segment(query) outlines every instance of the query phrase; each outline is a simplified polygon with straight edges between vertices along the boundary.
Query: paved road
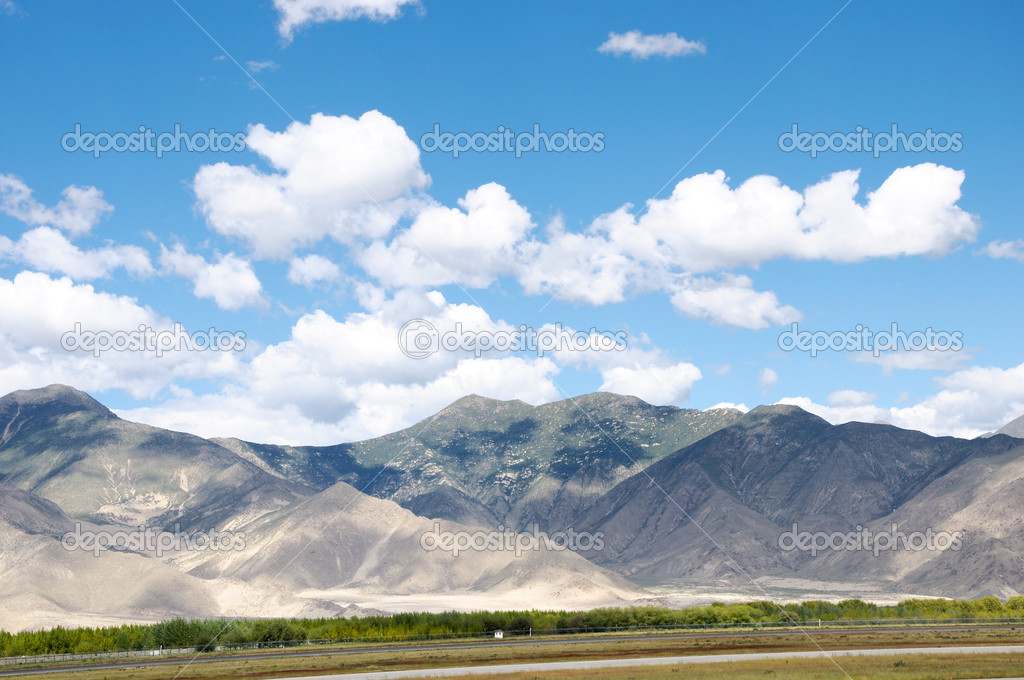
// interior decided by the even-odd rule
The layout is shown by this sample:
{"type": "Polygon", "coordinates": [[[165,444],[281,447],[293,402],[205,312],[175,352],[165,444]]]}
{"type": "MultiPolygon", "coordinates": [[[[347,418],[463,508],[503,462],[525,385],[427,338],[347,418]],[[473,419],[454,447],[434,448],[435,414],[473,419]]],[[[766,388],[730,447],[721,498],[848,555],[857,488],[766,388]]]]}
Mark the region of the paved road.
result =
{"type": "MultiPolygon", "coordinates": [[[[636,635],[604,637],[574,638],[549,637],[530,639],[521,638],[496,642],[437,643],[431,644],[365,647],[338,649],[308,649],[229,656],[203,653],[192,659],[190,663],[206,663],[237,659],[258,660],[262,659],[314,657],[368,653],[395,654],[410,651],[439,651],[455,649],[505,647],[513,645],[540,646],[602,642],[657,641],[725,638],[739,635],[753,637],[772,637],[805,633],[809,635],[889,633],[924,632],[946,632],[992,630],[1015,630],[1020,626],[956,626],[946,627],[847,629],[810,628],[763,631],[675,633],[640,636],[636,635]]],[[[0,677],[39,675],[94,670],[113,670],[127,668],[179,665],[191,660],[182,657],[158,659],[136,658],[107,663],[54,666],[28,669],[24,668],[0,672],[0,677]]]]}
{"type": "MultiPolygon", "coordinates": [[[[715,663],[800,658],[822,658],[850,656],[870,656],[926,654],[1024,653],[1024,645],[999,645],[997,646],[886,649],[836,651],[753,653],[600,660],[567,662],[532,663],[433,669],[410,670],[298,677],[291,677],[281,680],[395,680],[411,678],[456,677],[471,675],[579,670],[591,670],[624,667],[658,666],[680,664],[715,663]]],[[[1004,678],[1000,680],[1024,680],[1024,678],[1004,678]]]]}

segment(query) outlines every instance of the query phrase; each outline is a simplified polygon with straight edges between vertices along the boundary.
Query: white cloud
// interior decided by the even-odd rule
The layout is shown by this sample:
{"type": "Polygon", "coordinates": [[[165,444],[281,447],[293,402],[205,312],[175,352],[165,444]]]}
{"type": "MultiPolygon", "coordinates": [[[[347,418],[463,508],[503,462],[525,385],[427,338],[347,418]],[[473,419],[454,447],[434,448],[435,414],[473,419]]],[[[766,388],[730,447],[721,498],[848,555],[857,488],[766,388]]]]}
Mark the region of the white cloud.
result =
{"type": "Polygon", "coordinates": [[[360,255],[360,264],[372,276],[391,286],[434,286],[456,283],[470,287],[487,287],[499,276],[513,271],[516,265],[516,248],[533,226],[528,212],[510,197],[506,189],[495,183],[488,183],[467,193],[458,203],[462,210],[436,205],[423,209],[409,228],[401,232],[386,246],[378,240],[360,255]]]}
{"type": "Polygon", "coordinates": [[[377,111],[366,112],[359,119],[314,114],[308,124],[292,122],[283,133],[270,132],[262,124],[249,128],[246,147],[262,156],[277,172],[265,173],[252,166],[236,166],[224,162],[202,167],[194,178],[194,190],[209,226],[222,235],[240,238],[249,243],[258,257],[287,258],[296,247],[309,246],[328,236],[346,245],[361,238],[382,238],[391,230],[398,218],[418,205],[410,200],[410,192],[426,187],[430,180],[420,166],[418,147],[406,136],[405,131],[391,119],[377,111]]]}
{"type": "Polygon", "coordinates": [[[996,430],[1007,422],[1024,414],[1024,364],[1006,369],[991,367],[973,367],[961,370],[936,380],[939,391],[909,406],[884,408],[868,403],[876,397],[871,394],[841,391],[830,396],[837,396],[836,401],[829,406],[817,404],[807,397],[784,398],[778,402],[796,405],[818,415],[835,424],[852,421],[872,422],[881,420],[902,428],[919,430],[935,436],[951,436],[971,438],[996,430]]]}
{"type": "Polygon", "coordinates": [[[405,5],[418,5],[418,0],[274,0],[274,5],[280,15],[278,29],[281,36],[290,41],[293,37],[295,29],[311,23],[319,23],[367,18],[376,21],[387,21],[397,17],[405,5]]]}
{"type": "Polygon", "coordinates": [[[973,240],[979,227],[976,219],[956,206],[964,173],[929,163],[895,170],[876,191],[868,193],[863,204],[856,202],[858,171],[838,172],[800,193],[782,185],[774,176],[756,176],[731,189],[723,171],[691,177],[679,182],[669,197],[650,201],[640,219],[633,216],[630,204],[597,218],[583,233],[569,233],[557,222],[551,227],[546,241],[532,240],[520,246],[521,262],[517,277],[526,294],[549,294],[566,301],[596,305],[623,301],[633,295],[659,290],[669,291],[678,310],[691,316],[753,329],[801,318],[794,308],[780,304],[773,292],[755,292],[748,277],[725,275],[720,280],[696,278],[692,274],[758,265],[774,259],[817,260],[856,262],[871,258],[946,254],[961,242],[973,240]]]}
{"type": "Polygon", "coordinates": [[[231,253],[220,257],[216,264],[209,264],[202,256],[188,253],[182,245],[178,244],[171,251],[161,246],[160,264],[166,271],[186,278],[192,281],[194,294],[200,298],[212,299],[219,308],[227,310],[236,310],[245,307],[264,307],[268,304],[263,296],[262,286],[253,269],[251,263],[240,258],[231,253]]]}
{"type": "Polygon", "coordinates": [[[190,351],[184,344],[157,356],[152,352],[108,351],[96,356],[86,350],[67,351],[61,342],[64,335],[74,331],[77,323],[82,332],[137,332],[140,326],[158,331],[171,330],[173,323],[132,298],[101,292],[88,284],[76,284],[68,278],[52,279],[46,274],[22,271],[12,279],[0,279],[0,393],[5,394],[13,390],[35,388],[52,383],[65,383],[94,393],[120,388],[136,399],[152,399],[177,380],[216,379],[234,376],[239,372],[240,359],[236,352],[190,351]]]}
{"type": "Polygon", "coordinates": [[[632,30],[622,34],[611,32],[607,40],[597,48],[599,52],[612,54],[616,56],[627,54],[636,59],[645,59],[655,56],[671,57],[688,55],[696,53],[703,54],[707,53],[705,43],[698,41],[689,41],[673,32],[662,34],[643,34],[638,30],[632,30]]]}
{"type": "Polygon", "coordinates": [[[993,241],[987,244],[980,252],[996,259],[1013,259],[1019,261],[1024,262],[1024,239],[1018,239],[1013,241],[993,241]]]}
{"type": "Polygon", "coordinates": [[[689,401],[691,388],[702,376],[701,371],[692,364],[682,362],[673,365],[659,366],[619,366],[602,371],[603,382],[599,390],[635,396],[649,403],[657,405],[678,404],[689,401]]]}
{"type": "Polygon", "coordinates": [[[92,186],[82,187],[75,185],[68,186],[62,191],[63,198],[53,207],[49,208],[32,198],[32,191],[24,182],[14,175],[0,174],[0,211],[5,213],[29,225],[48,225],[57,227],[73,235],[79,235],[88,232],[106,214],[112,211],[114,207],[103,199],[102,191],[92,186]]]}
{"type": "Polygon", "coordinates": [[[260,441],[330,443],[381,435],[410,425],[471,392],[498,399],[520,399],[534,404],[558,399],[560,393],[551,379],[560,369],[552,359],[523,356],[472,357],[472,353],[440,351],[419,361],[403,354],[399,344],[399,329],[408,318],[425,317],[436,329],[454,329],[456,322],[473,329],[510,327],[491,320],[480,307],[447,303],[440,294],[419,294],[413,299],[402,296],[388,300],[373,312],[354,313],[339,321],[321,310],[304,316],[297,321],[288,340],[267,347],[252,360],[244,377],[220,395],[167,402],[156,408],[127,412],[154,425],[184,429],[209,436],[239,436],[260,441]]]}
{"type": "Polygon", "coordinates": [[[760,372],[758,378],[758,384],[762,391],[762,394],[767,395],[779,381],[779,376],[777,372],[771,368],[765,367],[760,372]]]}
{"type": "Polygon", "coordinates": [[[88,250],[83,250],[74,245],[60,232],[50,227],[42,226],[25,232],[16,242],[0,235],[0,257],[15,260],[43,272],[64,274],[76,279],[92,279],[108,277],[114,269],[122,268],[135,276],[149,276],[153,271],[148,253],[140,247],[128,245],[112,246],[88,250]]]}
{"type": "Polygon", "coordinates": [[[332,283],[338,281],[341,277],[341,271],[337,264],[320,255],[311,254],[304,257],[296,257],[291,259],[287,277],[290,282],[309,287],[322,283],[332,283]]]}
{"type": "Polygon", "coordinates": [[[896,169],[877,190],[868,193],[863,205],[857,202],[859,170],[840,171],[809,187],[802,194],[782,185],[777,178],[762,175],[750,178],[732,190],[723,171],[698,175],[680,181],[668,198],[649,202],[647,212],[636,221],[625,207],[599,221],[599,229],[624,246],[629,246],[628,234],[634,233],[634,246],[625,251],[647,259],[665,258],[692,273],[753,265],[780,258],[856,262],[871,258],[920,255],[939,256],[947,253],[960,242],[973,239],[980,226],[976,219],[956,206],[965,173],[930,163],[896,169]]]}
{"type": "Polygon", "coordinates": [[[706,320],[716,324],[737,326],[752,329],[788,324],[802,319],[802,313],[788,305],[781,305],[773,292],[760,292],[753,289],[753,282],[749,277],[725,274],[718,280],[702,277],[684,277],[671,294],[672,305],[680,312],[692,318],[706,320]]]}
{"type": "Polygon", "coordinates": [[[750,409],[745,403],[720,402],[704,410],[708,411],[718,409],[733,409],[738,410],[744,413],[748,412],[750,409]]]}

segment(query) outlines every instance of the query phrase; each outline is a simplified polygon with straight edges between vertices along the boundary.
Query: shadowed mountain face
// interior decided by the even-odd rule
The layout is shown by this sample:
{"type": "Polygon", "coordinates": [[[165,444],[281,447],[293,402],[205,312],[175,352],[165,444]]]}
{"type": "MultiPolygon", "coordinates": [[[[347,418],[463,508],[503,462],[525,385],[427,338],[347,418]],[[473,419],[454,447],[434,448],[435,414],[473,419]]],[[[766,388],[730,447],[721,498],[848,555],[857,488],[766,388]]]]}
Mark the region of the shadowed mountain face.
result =
{"type": "Polygon", "coordinates": [[[167,527],[179,522],[183,529],[207,529],[234,519],[256,516],[309,495],[309,491],[265,472],[222,447],[201,438],[124,421],[85,394],[64,386],[51,386],[43,389],[15,392],[0,399],[0,484],[15,487],[56,503],[69,516],[105,523],[167,527]]]}
{"type": "Polygon", "coordinates": [[[464,397],[433,417],[402,431],[371,440],[328,447],[286,447],[233,442],[221,442],[242,455],[259,460],[289,480],[319,488],[342,480],[369,494],[393,500],[419,515],[488,526],[502,524],[522,530],[535,524],[546,530],[568,527],[579,514],[616,483],[662,457],[735,421],[742,413],[729,409],[702,411],[653,406],[633,397],[597,393],[536,407],[517,401],[498,401],[475,396],[464,397]]]}
{"type": "MultiPolygon", "coordinates": [[[[833,579],[855,580],[857,571],[842,564],[855,564],[865,553],[845,551],[842,557],[781,549],[778,538],[795,524],[807,532],[850,532],[858,525],[880,528],[906,517],[914,520],[908,531],[947,530],[969,497],[963,496],[943,513],[925,511],[919,499],[995,457],[1018,462],[1024,460],[1024,441],[1004,436],[975,440],[935,437],[886,425],[851,423],[835,426],[796,407],[774,406],[755,408],[732,425],[661,460],[613,488],[578,521],[579,528],[605,533],[605,550],[588,557],[642,582],[692,578],[715,578],[787,572],[818,580],[830,569],[833,579]]],[[[1024,591],[1024,571],[1006,575],[1005,587],[1024,591]]],[[[928,583],[919,579],[916,586],[949,593],[949,579],[928,583]]],[[[913,561],[934,557],[932,553],[901,554],[900,559],[913,561]]],[[[1010,549],[1021,556],[1024,542],[1018,542],[1010,549]]]]}

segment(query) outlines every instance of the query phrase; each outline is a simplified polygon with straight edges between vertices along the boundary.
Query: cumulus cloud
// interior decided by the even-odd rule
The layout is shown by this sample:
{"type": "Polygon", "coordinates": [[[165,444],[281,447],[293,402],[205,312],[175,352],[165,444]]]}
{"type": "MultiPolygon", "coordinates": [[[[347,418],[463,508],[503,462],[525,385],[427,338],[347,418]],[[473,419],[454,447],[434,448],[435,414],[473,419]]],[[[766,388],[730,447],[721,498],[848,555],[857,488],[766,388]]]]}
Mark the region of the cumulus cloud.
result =
{"type": "Polygon", "coordinates": [[[702,378],[701,371],[692,364],[682,362],[671,365],[661,366],[654,365],[642,366],[619,366],[602,371],[603,381],[599,390],[635,396],[649,403],[657,405],[677,404],[689,401],[690,391],[694,384],[702,378]]]}
{"type": "Polygon", "coordinates": [[[760,292],[753,289],[753,283],[750,277],[725,274],[719,280],[703,277],[683,277],[680,283],[675,286],[671,295],[672,306],[680,312],[692,318],[706,320],[718,325],[730,325],[752,329],[788,324],[802,319],[802,314],[790,305],[781,305],[773,292],[760,292]]]}
{"type": "Polygon", "coordinates": [[[0,279],[0,393],[32,388],[51,383],[62,383],[93,392],[119,389],[138,399],[153,398],[179,380],[231,378],[241,368],[238,352],[190,351],[186,344],[176,345],[157,357],[154,352],[108,351],[96,356],[73,343],[61,344],[65,335],[79,330],[85,332],[136,332],[141,326],[158,332],[173,330],[173,322],[129,297],[101,292],[88,284],[76,283],[67,277],[56,279],[39,272],[21,272],[12,279],[0,279]]]}
{"type": "Polygon", "coordinates": [[[881,407],[871,403],[876,395],[842,390],[829,396],[830,405],[818,404],[806,397],[783,398],[779,403],[796,405],[835,424],[852,421],[868,422],[883,421],[902,428],[918,430],[937,436],[952,436],[971,438],[996,430],[1007,422],[1024,414],[1024,363],[1007,369],[995,367],[970,367],[935,380],[940,390],[906,407],[881,407]]]}
{"type": "Polygon", "coordinates": [[[412,359],[401,351],[399,330],[411,313],[426,320],[434,329],[452,330],[459,324],[468,329],[510,329],[510,325],[491,319],[479,306],[450,303],[436,292],[411,299],[396,295],[371,312],[357,312],[338,320],[321,310],[305,315],[296,322],[288,339],[269,346],[252,359],[245,376],[216,396],[171,401],[154,408],[130,411],[126,414],[160,426],[180,428],[210,436],[239,436],[277,442],[332,443],[380,435],[405,427],[432,414],[466,394],[475,393],[501,399],[521,399],[533,404],[555,400],[560,396],[552,378],[561,370],[552,358],[494,353],[478,358],[470,351],[437,351],[422,359],[412,359]]]}
{"type": "Polygon", "coordinates": [[[290,282],[309,287],[322,283],[332,283],[338,281],[341,277],[341,271],[337,264],[320,255],[311,254],[304,257],[296,257],[291,259],[287,277],[290,282]]]}
{"type": "Polygon", "coordinates": [[[45,225],[25,232],[16,242],[0,235],[0,258],[9,259],[26,264],[41,272],[64,274],[76,279],[93,279],[109,277],[113,270],[121,268],[136,276],[149,276],[153,271],[148,253],[138,246],[122,245],[83,250],[74,245],[59,231],[45,225]]]}
{"type": "MultiPolygon", "coordinates": [[[[308,124],[294,123],[278,134],[258,125],[250,129],[247,145],[267,161],[274,171],[221,163],[201,168],[193,182],[199,205],[213,231],[248,242],[256,258],[292,258],[295,250],[329,238],[350,249],[357,264],[384,289],[439,286],[486,287],[503,277],[514,277],[526,295],[550,295],[565,301],[603,306],[655,291],[667,293],[677,311],[692,318],[752,329],[800,321],[801,312],[779,301],[774,292],[756,290],[750,278],[729,271],[778,259],[857,262],[872,258],[921,255],[941,256],[976,236],[979,221],[957,206],[965,173],[930,163],[896,169],[879,187],[859,200],[858,170],[838,172],[801,191],[784,186],[775,176],[755,176],[733,187],[722,170],[682,179],[667,198],[650,200],[638,217],[629,204],[599,217],[580,232],[568,230],[559,218],[538,234],[529,212],[499,184],[489,183],[467,192],[455,208],[442,205],[423,193],[430,180],[421,167],[418,147],[392,119],[374,110],[357,119],[314,114],[308,124]]],[[[294,265],[293,280],[304,280],[300,265],[294,265]]]]}
{"type": "Polygon", "coordinates": [[[308,24],[364,18],[376,21],[386,21],[398,17],[404,5],[418,5],[418,0],[274,0],[274,5],[280,15],[278,29],[281,36],[290,42],[296,29],[308,24]]]}
{"type": "Polygon", "coordinates": [[[272,166],[275,172],[264,172],[252,166],[238,166],[223,162],[200,168],[192,182],[199,206],[211,228],[224,236],[240,238],[249,244],[257,257],[287,258],[298,247],[311,245],[328,236],[345,245],[361,238],[383,238],[412,206],[398,199],[409,199],[410,192],[426,187],[430,180],[420,166],[419,149],[393,120],[377,111],[369,111],[357,119],[314,114],[308,124],[293,122],[282,132],[271,132],[261,124],[249,128],[246,147],[260,155],[272,166]]]}
{"type": "Polygon", "coordinates": [[[75,185],[67,186],[62,193],[63,197],[54,207],[47,207],[34,199],[30,188],[20,178],[7,174],[0,174],[0,211],[5,213],[29,225],[47,225],[56,227],[74,235],[86,234],[105,215],[113,210],[113,206],[106,202],[101,191],[95,187],[90,186],[82,187],[75,185]]]}
{"type": "Polygon", "coordinates": [[[529,213],[510,196],[505,188],[495,183],[490,183],[470,191],[458,202],[461,210],[435,205],[421,211],[410,227],[399,234],[386,246],[378,240],[360,255],[360,264],[372,276],[390,285],[401,286],[434,286],[456,283],[470,287],[487,287],[499,276],[513,271],[516,264],[516,248],[533,226],[529,213]]]}
{"type": "Polygon", "coordinates": [[[744,413],[748,412],[750,409],[746,404],[742,403],[724,402],[719,402],[705,410],[726,409],[731,409],[738,410],[744,413]]]}
{"type": "Polygon", "coordinates": [[[681,180],[668,198],[649,200],[646,212],[637,219],[629,204],[596,219],[583,233],[569,233],[556,224],[546,241],[530,241],[522,246],[523,261],[517,276],[527,294],[550,294],[567,301],[594,304],[618,302],[640,293],[663,289],[674,294],[673,303],[684,313],[713,320],[719,314],[708,300],[717,297],[740,303],[742,311],[719,321],[756,328],[799,317],[795,309],[779,305],[773,293],[756,293],[746,277],[724,277],[719,281],[695,278],[692,274],[759,265],[775,259],[816,260],[849,263],[871,258],[946,254],[962,242],[975,239],[979,221],[956,205],[965,173],[929,163],[896,169],[877,190],[868,193],[863,204],[856,201],[858,171],[838,172],[801,192],[783,186],[776,177],[754,176],[733,189],[722,170],[681,180]]]}
{"type": "Polygon", "coordinates": [[[182,245],[178,244],[171,250],[161,246],[160,265],[168,272],[192,280],[194,293],[198,298],[212,299],[219,308],[227,310],[236,310],[246,307],[265,307],[267,303],[264,297],[261,283],[256,275],[251,263],[236,256],[232,253],[221,256],[216,263],[210,264],[202,256],[188,253],[182,245]]]}
{"type": "Polygon", "coordinates": [[[632,30],[622,34],[611,32],[607,40],[597,48],[599,52],[612,54],[616,56],[628,55],[636,59],[645,59],[655,56],[669,57],[682,56],[698,53],[703,54],[707,53],[705,43],[698,41],[689,41],[674,32],[663,34],[643,34],[638,30],[632,30]]]}

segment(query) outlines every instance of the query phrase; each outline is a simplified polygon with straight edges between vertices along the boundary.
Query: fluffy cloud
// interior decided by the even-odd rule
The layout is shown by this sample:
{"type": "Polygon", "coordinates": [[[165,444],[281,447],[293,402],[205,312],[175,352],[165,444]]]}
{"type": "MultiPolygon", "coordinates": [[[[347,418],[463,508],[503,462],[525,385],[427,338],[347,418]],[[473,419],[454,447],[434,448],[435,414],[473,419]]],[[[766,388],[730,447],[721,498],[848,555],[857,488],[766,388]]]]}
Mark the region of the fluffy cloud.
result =
{"type": "Polygon", "coordinates": [[[753,283],[749,277],[725,274],[718,280],[702,277],[683,277],[680,283],[675,286],[671,296],[672,305],[680,312],[692,318],[708,320],[715,324],[736,326],[753,329],[786,324],[803,319],[801,313],[789,305],[781,305],[774,293],[753,290],[753,283]]]}
{"type": "Polygon", "coordinates": [[[883,421],[904,428],[919,430],[937,436],[952,436],[971,438],[993,431],[1024,413],[1024,364],[1006,369],[991,367],[973,367],[961,370],[936,380],[940,390],[910,406],[884,408],[870,403],[876,395],[849,391],[840,391],[829,396],[830,405],[817,404],[807,397],[782,398],[779,403],[794,404],[835,424],[852,421],[870,422],[883,421]]]}
{"type": "Polygon", "coordinates": [[[602,371],[603,382],[599,390],[635,396],[655,405],[678,404],[689,400],[691,387],[702,378],[701,371],[694,365],[687,363],[678,363],[673,365],[659,366],[637,366],[633,367],[621,366],[602,371]]]}
{"type": "Polygon", "coordinates": [[[450,303],[434,292],[414,300],[393,297],[373,312],[353,313],[339,320],[320,310],[298,319],[288,340],[267,347],[251,360],[246,373],[217,396],[172,400],[154,408],[131,411],[125,414],[159,426],[173,427],[212,436],[238,436],[274,442],[332,443],[380,435],[409,425],[432,414],[466,394],[476,393],[499,399],[519,399],[536,404],[559,398],[560,394],[552,379],[560,369],[553,359],[510,354],[475,357],[471,351],[437,351],[422,359],[412,359],[401,351],[399,330],[412,312],[443,333],[461,324],[468,329],[511,329],[506,323],[492,321],[480,307],[450,303]]]}
{"type": "Polygon", "coordinates": [[[138,399],[152,398],[178,380],[213,379],[235,376],[241,366],[237,352],[192,351],[182,342],[157,357],[154,352],[107,351],[96,355],[69,342],[70,352],[61,344],[65,335],[79,330],[86,332],[131,333],[141,327],[161,332],[173,329],[172,322],[131,298],[97,291],[89,284],[76,284],[67,278],[53,279],[43,273],[23,272],[11,279],[0,278],[0,394],[59,382],[92,392],[119,389],[138,399]]]}
{"type": "Polygon", "coordinates": [[[864,205],[856,202],[858,171],[841,171],[799,193],[769,176],[756,176],[731,189],[722,170],[681,180],[668,198],[648,201],[646,213],[637,219],[628,204],[595,220],[584,233],[569,233],[555,225],[547,240],[525,243],[519,281],[528,294],[548,293],[567,301],[600,304],[622,301],[631,295],[660,289],[671,292],[677,308],[690,315],[755,328],[799,317],[795,309],[779,305],[773,294],[753,292],[749,278],[728,276],[719,281],[694,278],[693,273],[727,270],[782,259],[856,262],[871,258],[946,254],[961,242],[973,240],[979,227],[977,220],[957,206],[964,172],[928,163],[896,169],[876,191],[867,194],[864,205]],[[739,311],[721,313],[714,298],[740,305],[739,311]]]}
{"type": "Polygon", "coordinates": [[[76,279],[93,279],[108,277],[114,269],[122,268],[136,276],[149,276],[153,271],[148,252],[137,246],[109,246],[97,249],[83,250],[71,243],[62,233],[51,227],[43,226],[25,232],[16,242],[0,235],[0,257],[24,263],[39,271],[53,273],[64,274],[76,279]]]}
{"type": "Polygon", "coordinates": [[[707,53],[705,43],[698,41],[688,41],[674,32],[663,34],[643,34],[638,30],[633,30],[622,34],[611,32],[607,40],[597,48],[599,52],[612,54],[616,56],[627,54],[636,59],[645,59],[655,56],[671,57],[688,55],[696,53],[703,54],[707,53]]]}
{"type": "Polygon", "coordinates": [[[265,307],[267,303],[263,295],[262,286],[250,263],[230,253],[220,257],[216,263],[212,264],[206,261],[202,256],[188,253],[182,245],[178,244],[171,251],[163,247],[159,262],[166,271],[186,278],[192,281],[194,294],[200,298],[212,299],[219,308],[227,310],[236,310],[245,307],[265,307]]]}
{"type": "Polygon", "coordinates": [[[425,187],[430,181],[420,165],[418,148],[391,118],[372,110],[357,119],[314,114],[308,124],[292,122],[283,133],[271,132],[261,124],[248,129],[247,148],[261,155],[276,171],[265,173],[252,166],[236,166],[223,162],[200,168],[192,185],[209,226],[222,235],[244,239],[259,257],[286,258],[298,247],[309,246],[328,236],[346,244],[361,238],[380,238],[386,235],[401,216],[413,207],[406,201],[411,191],[425,187]]]}
{"type": "Polygon", "coordinates": [[[83,187],[72,185],[62,191],[63,198],[53,207],[47,207],[32,198],[32,190],[20,179],[12,175],[0,174],[0,211],[5,213],[29,225],[48,225],[57,227],[73,235],[79,235],[88,232],[106,214],[112,211],[113,207],[103,199],[101,190],[91,186],[83,187]]]}
{"type": "Polygon", "coordinates": [[[301,258],[291,258],[287,279],[293,283],[311,287],[319,283],[331,283],[341,279],[341,270],[335,263],[320,255],[311,254],[301,258]]]}
{"type": "Polygon", "coordinates": [[[274,0],[274,5],[280,14],[278,29],[281,36],[290,41],[295,30],[307,24],[366,18],[377,21],[385,21],[396,18],[404,6],[418,4],[418,0],[274,0]]]}
{"type": "Polygon", "coordinates": [[[467,193],[458,203],[462,210],[435,205],[421,211],[410,227],[402,232],[386,246],[381,242],[374,243],[360,255],[360,264],[372,276],[390,285],[405,286],[434,286],[456,283],[470,287],[487,287],[499,276],[513,271],[516,264],[516,248],[533,226],[528,212],[510,197],[505,188],[495,183],[489,183],[467,193]]]}

